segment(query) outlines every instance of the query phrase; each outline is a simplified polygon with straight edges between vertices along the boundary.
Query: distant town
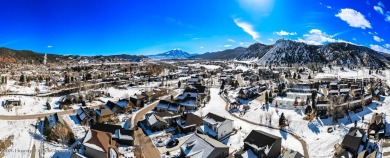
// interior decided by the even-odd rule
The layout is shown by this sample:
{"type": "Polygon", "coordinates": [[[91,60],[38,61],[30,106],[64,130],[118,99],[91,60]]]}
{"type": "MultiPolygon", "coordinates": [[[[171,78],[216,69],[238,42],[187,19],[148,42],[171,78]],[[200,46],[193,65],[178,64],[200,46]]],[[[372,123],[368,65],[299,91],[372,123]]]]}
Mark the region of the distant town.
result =
{"type": "Polygon", "coordinates": [[[370,158],[390,155],[390,143],[387,138],[390,134],[387,114],[390,112],[389,101],[389,70],[360,66],[344,66],[329,64],[308,63],[304,65],[297,64],[259,64],[251,61],[223,60],[171,59],[152,60],[146,58],[136,62],[117,60],[94,63],[90,61],[76,62],[65,64],[48,62],[47,55],[43,55],[42,64],[4,64],[9,69],[1,69],[0,124],[1,129],[0,157],[70,157],[74,158],[121,157],[146,157],[273,157],[291,158],[306,157],[331,157],[340,158],[355,157],[370,158]]]}

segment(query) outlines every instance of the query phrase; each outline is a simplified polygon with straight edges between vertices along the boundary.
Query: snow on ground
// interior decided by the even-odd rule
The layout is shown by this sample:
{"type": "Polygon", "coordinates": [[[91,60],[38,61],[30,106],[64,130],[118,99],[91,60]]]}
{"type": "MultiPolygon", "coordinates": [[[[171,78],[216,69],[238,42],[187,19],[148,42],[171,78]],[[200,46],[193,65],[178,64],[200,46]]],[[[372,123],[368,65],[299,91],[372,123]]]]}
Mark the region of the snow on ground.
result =
{"type": "Polygon", "coordinates": [[[301,144],[299,141],[289,134],[281,131],[259,126],[255,126],[244,121],[236,119],[232,116],[225,110],[226,102],[218,95],[219,89],[217,88],[211,88],[210,90],[211,98],[210,102],[203,108],[194,113],[198,115],[205,115],[210,112],[214,113],[227,118],[234,120],[234,128],[237,129],[243,128],[240,130],[238,130],[237,134],[232,135],[231,137],[222,142],[231,147],[230,148],[229,152],[234,152],[243,146],[243,141],[249,133],[253,130],[261,130],[266,132],[271,133],[282,138],[282,146],[292,149],[299,152],[303,154],[303,149],[301,144]]]}
{"type": "Polygon", "coordinates": [[[123,155],[124,157],[129,158],[135,158],[134,152],[135,148],[132,146],[127,146],[129,147],[125,146],[120,146],[122,147],[118,147],[118,149],[119,153],[123,155]]]}
{"type": "Polygon", "coordinates": [[[32,137],[36,135],[35,132],[35,127],[37,120],[22,120],[12,121],[0,120],[0,132],[0,139],[2,140],[6,139],[9,135],[14,135],[14,139],[12,140],[12,144],[8,149],[12,151],[6,152],[4,157],[8,157],[21,158],[30,157],[31,153],[30,152],[32,148],[32,145],[34,141],[32,137]]]}
{"type": "Polygon", "coordinates": [[[0,114],[3,115],[18,115],[35,114],[52,112],[63,111],[59,109],[59,105],[57,101],[59,101],[60,97],[48,97],[43,98],[32,96],[16,96],[10,95],[12,96],[1,96],[0,99],[1,106],[0,109],[0,114]],[[13,109],[9,111],[4,108],[5,101],[8,100],[19,100],[23,103],[21,108],[13,108],[13,109]],[[49,110],[47,110],[46,103],[48,100],[52,108],[49,110]]]}
{"type": "Polygon", "coordinates": [[[33,81],[29,82],[30,86],[22,86],[17,84],[19,83],[13,80],[10,80],[6,86],[5,88],[13,93],[22,94],[36,94],[35,88],[36,90],[37,86],[39,90],[39,93],[45,93],[50,91],[51,89],[51,87],[45,85],[45,83],[37,83],[33,81]]]}
{"type": "MultiPolygon", "coordinates": [[[[348,131],[350,127],[354,126],[354,120],[359,121],[357,126],[365,129],[373,114],[383,112],[387,114],[390,112],[390,97],[386,97],[381,107],[381,102],[374,102],[368,106],[362,111],[358,113],[350,112],[349,114],[352,121],[346,116],[344,118],[340,119],[338,124],[334,126],[332,123],[332,118],[324,119],[316,119],[311,122],[303,120],[304,115],[302,110],[297,110],[277,109],[273,107],[265,106],[264,110],[261,106],[262,104],[257,100],[245,101],[241,101],[245,104],[249,105],[251,108],[242,115],[238,111],[233,113],[234,114],[248,120],[258,123],[269,125],[269,123],[266,119],[266,116],[272,115],[271,126],[276,127],[278,126],[278,121],[281,113],[284,113],[286,119],[290,120],[290,125],[287,129],[295,133],[303,138],[307,144],[310,157],[332,157],[334,152],[334,145],[341,142],[348,131]],[[328,133],[327,131],[329,127],[333,127],[334,129],[333,133],[328,133]],[[364,115],[364,123],[362,123],[362,118],[364,115]]],[[[247,133],[241,134],[232,136],[235,139],[244,139],[247,133]]],[[[240,142],[236,140],[236,142],[232,142],[232,144],[237,144],[240,142]]],[[[229,94],[234,96],[234,93],[229,94]]],[[[238,108],[242,110],[242,107],[238,108]]]]}

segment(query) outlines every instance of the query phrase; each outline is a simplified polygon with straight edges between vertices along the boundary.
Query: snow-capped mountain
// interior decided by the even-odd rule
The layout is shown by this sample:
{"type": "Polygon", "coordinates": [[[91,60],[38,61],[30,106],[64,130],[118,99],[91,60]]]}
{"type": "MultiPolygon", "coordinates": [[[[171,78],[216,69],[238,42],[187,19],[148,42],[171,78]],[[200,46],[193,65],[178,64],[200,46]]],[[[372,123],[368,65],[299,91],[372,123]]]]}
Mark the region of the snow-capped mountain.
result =
{"type": "Polygon", "coordinates": [[[267,45],[259,43],[255,43],[247,48],[240,47],[232,49],[211,53],[207,53],[192,57],[194,58],[207,59],[226,59],[249,60],[254,61],[260,64],[291,64],[298,63],[303,64],[311,62],[322,63],[322,64],[331,63],[338,65],[357,65],[375,67],[385,67],[390,64],[390,56],[373,50],[363,46],[359,46],[347,43],[330,43],[323,45],[310,45],[305,43],[294,41],[281,39],[272,45],[267,45]]]}
{"type": "Polygon", "coordinates": [[[152,55],[147,56],[152,59],[185,59],[193,56],[196,54],[191,54],[182,50],[178,49],[174,49],[160,54],[152,55]]]}

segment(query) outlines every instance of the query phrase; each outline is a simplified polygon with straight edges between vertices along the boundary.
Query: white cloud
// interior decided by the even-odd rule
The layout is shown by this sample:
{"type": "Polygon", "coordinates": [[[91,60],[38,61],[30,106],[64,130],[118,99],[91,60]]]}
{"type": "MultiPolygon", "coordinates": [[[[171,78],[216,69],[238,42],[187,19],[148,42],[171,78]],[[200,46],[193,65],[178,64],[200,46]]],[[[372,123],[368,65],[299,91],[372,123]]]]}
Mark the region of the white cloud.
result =
{"type": "Polygon", "coordinates": [[[224,47],[231,47],[233,45],[226,44],[228,45],[224,45],[224,47]]]}
{"type": "Polygon", "coordinates": [[[373,39],[378,42],[383,42],[385,40],[377,36],[373,36],[373,39]]]}
{"type": "Polygon", "coordinates": [[[325,43],[332,42],[336,42],[336,41],[333,37],[333,36],[328,35],[324,32],[318,29],[313,29],[309,31],[309,34],[305,34],[303,35],[303,39],[299,37],[297,41],[302,42],[309,44],[316,45],[321,45],[325,43]]]}
{"type": "Polygon", "coordinates": [[[331,6],[327,6],[328,9],[332,9],[332,7],[331,6]]]}
{"type": "Polygon", "coordinates": [[[385,44],[384,47],[389,48],[390,48],[390,44],[385,44]]]}
{"type": "Polygon", "coordinates": [[[390,12],[387,12],[385,16],[385,21],[390,22],[390,12]]]}
{"type": "Polygon", "coordinates": [[[378,45],[375,45],[371,44],[370,47],[372,49],[379,52],[390,53],[390,50],[385,48],[378,45]]]}
{"type": "Polygon", "coordinates": [[[236,19],[238,18],[234,19],[235,24],[239,27],[243,29],[243,31],[247,33],[252,36],[253,39],[256,40],[259,38],[260,38],[260,34],[254,30],[254,27],[249,23],[247,23],[240,20],[242,19],[236,19]]]}
{"type": "Polygon", "coordinates": [[[379,6],[383,8],[386,8],[383,3],[379,1],[378,3],[378,7],[379,6]]]}
{"type": "Polygon", "coordinates": [[[344,8],[346,9],[341,9],[339,13],[334,16],[341,18],[340,19],[348,23],[350,25],[348,26],[355,27],[364,29],[367,28],[372,28],[370,23],[369,21],[365,19],[364,15],[363,15],[359,12],[349,8],[344,8]]]}
{"type": "Polygon", "coordinates": [[[356,41],[357,39],[356,38],[352,38],[352,40],[356,41]]]}
{"type": "Polygon", "coordinates": [[[203,49],[205,47],[202,46],[199,48],[203,49]]]}
{"type": "Polygon", "coordinates": [[[287,32],[283,30],[282,30],[278,32],[275,32],[274,31],[274,35],[276,33],[277,35],[282,36],[296,35],[298,34],[295,32],[287,32]]]}
{"type": "Polygon", "coordinates": [[[48,45],[47,48],[52,48],[53,46],[52,45],[48,45]]]}
{"type": "Polygon", "coordinates": [[[274,41],[274,40],[270,38],[271,39],[267,39],[272,42],[274,41]]]}
{"type": "Polygon", "coordinates": [[[378,13],[383,14],[384,14],[384,13],[383,9],[379,6],[374,6],[374,11],[375,9],[378,13]]]}
{"type": "Polygon", "coordinates": [[[231,39],[227,39],[227,41],[235,43],[233,42],[237,42],[235,40],[231,39]]]}

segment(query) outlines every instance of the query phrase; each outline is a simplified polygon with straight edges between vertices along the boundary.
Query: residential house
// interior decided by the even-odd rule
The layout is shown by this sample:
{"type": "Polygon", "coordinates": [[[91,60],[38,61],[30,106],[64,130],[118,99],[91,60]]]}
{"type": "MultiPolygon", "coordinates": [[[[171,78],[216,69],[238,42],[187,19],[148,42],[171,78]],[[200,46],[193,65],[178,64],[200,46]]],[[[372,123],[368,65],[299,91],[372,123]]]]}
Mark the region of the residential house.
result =
{"type": "Polygon", "coordinates": [[[198,128],[197,130],[201,133],[207,134],[208,135],[216,139],[220,139],[230,134],[233,130],[233,120],[222,117],[218,115],[212,113],[208,113],[203,119],[203,125],[198,128]]]}
{"type": "Polygon", "coordinates": [[[96,121],[100,123],[104,122],[108,122],[111,121],[112,117],[114,116],[114,112],[109,109],[105,108],[101,108],[103,109],[97,109],[95,110],[96,114],[96,121]]]}
{"type": "Polygon", "coordinates": [[[123,113],[123,108],[119,105],[109,100],[108,102],[102,107],[111,111],[115,114],[123,113]]]}
{"type": "Polygon", "coordinates": [[[281,154],[281,148],[282,138],[262,131],[260,130],[252,130],[249,134],[244,140],[244,146],[243,151],[247,151],[251,150],[257,157],[261,158],[266,157],[275,158],[280,156],[281,154]]]}
{"type": "Polygon", "coordinates": [[[155,111],[167,111],[170,105],[171,103],[172,105],[172,102],[167,100],[160,100],[158,104],[157,104],[155,109],[157,110],[155,111]]]}
{"type": "Polygon", "coordinates": [[[199,98],[188,96],[183,99],[179,101],[180,107],[181,107],[185,110],[193,110],[197,109],[200,106],[201,102],[197,99],[199,98]]]}
{"type": "Polygon", "coordinates": [[[179,115],[181,114],[169,111],[164,111],[162,112],[158,112],[151,114],[147,114],[147,120],[146,122],[150,129],[155,130],[153,131],[163,130],[167,128],[173,124],[176,124],[177,119],[181,116],[179,115]]]}
{"type": "Polygon", "coordinates": [[[354,127],[351,127],[349,131],[345,136],[339,148],[336,148],[336,150],[335,157],[340,158],[344,156],[342,155],[353,155],[353,157],[357,157],[359,153],[360,153],[364,150],[367,143],[368,142],[366,133],[365,133],[363,129],[358,128],[354,127]]]}
{"type": "Polygon", "coordinates": [[[328,109],[330,106],[330,102],[328,101],[317,101],[316,107],[317,115],[318,116],[321,118],[326,118],[328,115],[328,109]]]}
{"type": "Polygon", "coordinates": [[[304,158],[304,156],[300,153],[296,151],[289,149],[287,150],[283,153],[283,154],[282,158],[304,158]]]}
{"type": "Polygon", "coordinates": [[[258,94],[257,88],[255,87],[250,87],[248,88],[241,88],[239,92],[238,93],[238,97],[241,99],[248,99],[256,97],[258,94]]]}
{"type": "Polygon", "coordinates": [[[123,113],[132,112],[130,111],[134,108],[132,107],[135,107],[133,103],[128,99],[120,99],[116,104],[118,105],[123,113]]]}
{"type": "Polygon", "coordinates": [[[130,101],[134,104],[135,107],[141,107],[145,106],[144,105],[142,105],[146,103],[145,96],[141,95],[136,95],[135,93],[135,95],[130,97],[130,101]]]}
{"type": "Polygon", "coordinates": [[[194,133],[191,137],[186,140],[180,147],[181,155],[179,156],[188,158],[191,157],[196,158],[194,157],[205,158],[224,158],[228,157],[229,153],[229,148],[227,145],[223,144],[220,142],[209,137],[209,136],[197,133],[194,133]]]}
{"type": "Polygon", "coordinates": [[[379,113],[374,113],[376,114],[373,114],[369,125],[368,131],[367,133],[371,134],[369,135],[375,134],[379,134],[383,135],[385,133],[386,129],[386,125],[385,114],[383,113],[377,114],[379,113]]]}
{"type": "Polygon", "coordinates": [[[90,125],[95,123],[96,121],[96,112],[95,114],[94,110],[88,108],[84,108],[80,107],[77,111],[77,114],[76,115],[79,120],[81,125],[90,125]]]}
{"type": "Polygon", "coordinates": [[[121,127],[123,126],[118,125],[106,124],[100,123],[96,123],[96,124],[91,126],[91,129],[94,130],[110,133],[112,135],[112,139],[117,141],[117,143],[124,145],[134,145],[134,130],[128,130],[121,127]]]}
{"type": "Polygon", "coordinates": [[[183,115],[182,116],[178,121],[177,119],[177,124],[180,129],[181,133],[195,132],[193,131],[195,131],[197,127],[201,126],[203,123],[203,122],[202,118],[192,113],[188,113],[183,115]]]}
{"type": "Polygon", "coordinates": [[[101,158],[117,158],[119,153],[117,147],[117,142],[114,140],[112,140],[111,133],[90,129],[84,139],[83,144],[85,148],[85,149],[84,153],[86,157],[101,158]]]}
{"type": "Polygon", "coordinates": [[[6,109],[10,109],[14,107],[21,107],[22,105],[21,101],[20,100],[8,99],[10,100],[6,100],[4,104],[4,108],[6,109]]]}
{"type": "Polygon", "coordinates": [[[141,96],[142,95],[145,96],[145,101],[147,102],[151,102],[157,99],[159,97],[157,96],[156,95],[154,91],[145,91],[147,92],[142,92],[141,96]]]}

